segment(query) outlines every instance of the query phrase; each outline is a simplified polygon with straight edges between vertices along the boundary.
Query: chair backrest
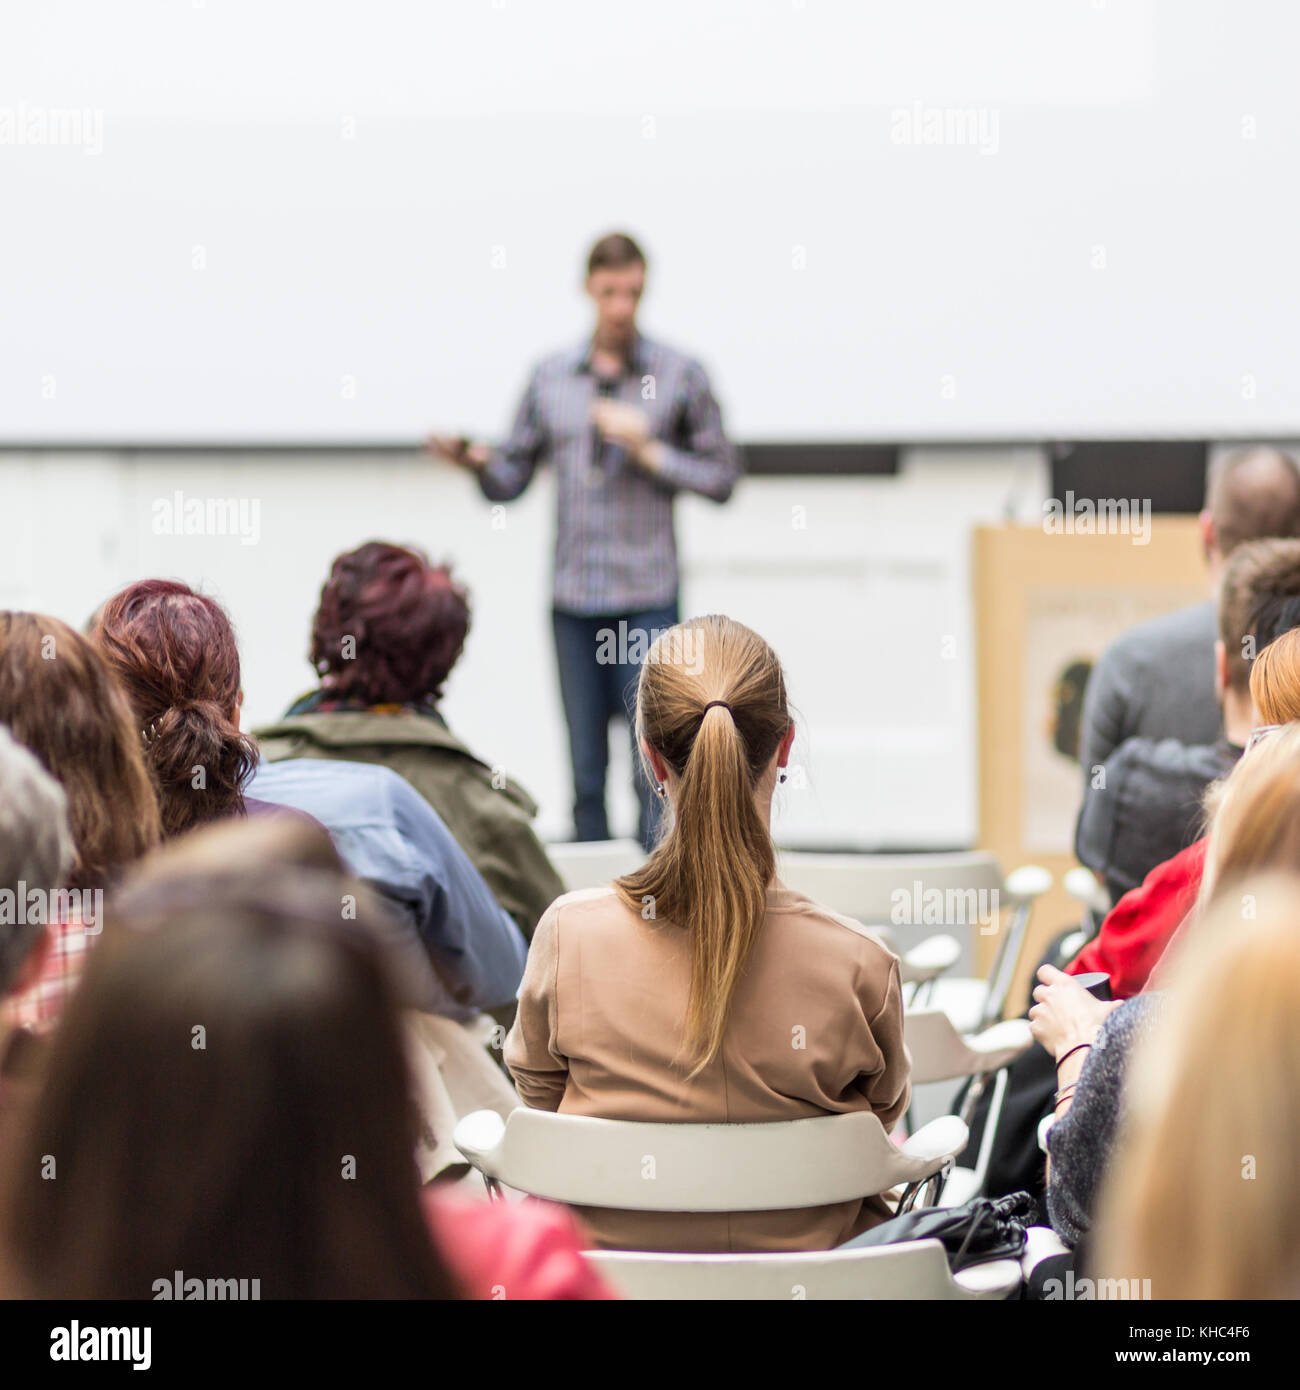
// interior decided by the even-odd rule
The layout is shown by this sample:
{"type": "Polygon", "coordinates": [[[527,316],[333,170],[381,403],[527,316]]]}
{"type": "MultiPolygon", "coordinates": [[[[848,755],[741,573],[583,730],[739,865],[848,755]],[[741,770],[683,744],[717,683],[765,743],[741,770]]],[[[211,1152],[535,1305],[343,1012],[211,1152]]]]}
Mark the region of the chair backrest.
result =
{"type": "Polygon", "coordinates": [[[1015,972],[1028,928],[1033,901],[1051,886],[1051,875],[1037,866],[1025,866],[1004,877],[994,855],[983,851],[902,856],[782,851],[778,859],[778,874],[787,885],[870,928],[887,926],[899,943],[894,949],[904,957],[920,938],[938,930],[952,932],[962,946],[962,970],[974,974],[975,934],[998,934],[998,946],[988,970],[979,1026],[983,1027],[1000,1017],[1015,972]],[[1003,909],[1011,909],[1008,921],[1002,921],[1003,909]]]}
{"type": "Polygon", "coordinates": [[[1031,1046],[1032,1037],[1027,1019],[1014,1019],[995,1025],[976,1037],[963,1037],[942,1009],[916,1009],[904,1014],[904,1040],[912,1060],[911,1079],[914,1085],[923,1085],[994,1072],[1006,1067],[1031,1046]]]}
{"type": "Polygon", "coordinates": [[[453,1140],[467,1160],[491,1179],[523,1192],[561,1202],[626,1210],[688,1212],[755,1211],[817,1207],[880,1193],[930,1177],[950,1162],[950,1153],[908,1154],[892,1143],[875,1115],[865,1111],[781,1122],[750,1124],[661,1124],[610,1120],[522,1108],[512,1111],[505,1123],[492,1111],[475,1112],[458,1123],[453,1140]]]}
{"type": "Polygon", "coordinates": [[[854,918],[867,927],[925,926],[928,935],[937,929],[957,925],[974,925],[981,906],[995,905],[1004,880],[995,856],[986,852],[941,853],[900,856],[853,853],[829,853],[783,850],[778,853],[777,873],[785,884],[834,911],[854,918]],[[942,920],[948,909],[955,909],[956,921],[942,920]]]}
{"type": "Polygon", "coordinates": [[[693,1255],[591,1251],[584,1256],[623,1298],[647,1300],[713,1300],[894,1299],[957,1300],[973,1296],[953,1281],[941,1243],[934,1239],[874,1247],[787,1254],[693,1255]]]}
{"type": "Polygon", "coordinates": [[[629,839],[602,841],[555,843],[546,845],[547,855],[569,891],[606,886],[615,879],[641,866],[647,857],[639,842],[629,839]]]}

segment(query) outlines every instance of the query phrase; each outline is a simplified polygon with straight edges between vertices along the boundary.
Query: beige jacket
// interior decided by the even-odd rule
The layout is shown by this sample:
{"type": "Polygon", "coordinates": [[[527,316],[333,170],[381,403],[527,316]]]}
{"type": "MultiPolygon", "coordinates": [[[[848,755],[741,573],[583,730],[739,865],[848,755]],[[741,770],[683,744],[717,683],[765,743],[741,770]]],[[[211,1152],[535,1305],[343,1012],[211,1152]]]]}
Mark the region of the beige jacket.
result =
{"type": "MultiPolygon", "coordinates": [[[[517,1020],[505,1043],[505,1058],[521,1099],[530,1107],[617,1119],[662,1122],[769,1122],[869,1109],[890,1129],[909,1103],[909,1062],[904,1046],[898,960],[861,926],[774,882],[768,891],[768,915],[734,999],[722,1053],[689,1084],[679,1052],[689,991],[690,959],[686,934],[666,921],[644,921],[608,888],[569,893],[554,901],[537,926],[521,988],[517,1020]]],[[[881,1198],[807,1210],[720,1214],[643,1213],[580,1209],[598,1244],[610,1248],[682,1251],[750,1251],[831,1248],[891,1214],[881,1198]]]]}
{"type": "Polygon", "coordinates": [[[520,1104],[514,1090],[486,1049],[494,1024],[486,1015],[464,1024],[445,1017],[408,1010],[402,1018],[408,1061],[412,1078],[419,1121],[416,1158],[422,1184],[438,1176],[455,1177],[469,1170],[464,1158],[454,1146],[452,1137],[457,1121],[473,1111],[491,1109],[504,1118],[520,1104]]]}

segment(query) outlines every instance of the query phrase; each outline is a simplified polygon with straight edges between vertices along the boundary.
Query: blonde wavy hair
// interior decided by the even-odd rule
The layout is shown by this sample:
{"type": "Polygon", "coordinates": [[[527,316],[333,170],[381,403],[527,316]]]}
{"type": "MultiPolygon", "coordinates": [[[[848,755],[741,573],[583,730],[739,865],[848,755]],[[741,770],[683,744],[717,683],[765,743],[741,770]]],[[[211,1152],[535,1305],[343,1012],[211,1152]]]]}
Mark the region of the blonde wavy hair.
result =
{"type": "Polygon", "coordinates": [[[1239,881],[1240,892],[1220,898],[1185,944],[1168,979],[1168,1000],[1158,1021],[1136,1048],[1126,1088],[1126,1119],[1100,1195],[1095,1268],[1104,1277],[1149,1279],[1151,1296],[1161,1299],[1271,1299],[1300,1297],[1300,1191],[1294,1181],[1294,1162],[1300,1141],[1300,874],[1268,874],[1239,881]]]}
{"type": "Polygon", "coordinates": [[[1213,902],[1221,887],[1236,878],[1268,868],[1300,868],[1300,722],[1278,729],[1243,756],[1227,778],[1207,795],[1207,805],[1214,807],[1197,906],[1202,912],[1213,902]]]}

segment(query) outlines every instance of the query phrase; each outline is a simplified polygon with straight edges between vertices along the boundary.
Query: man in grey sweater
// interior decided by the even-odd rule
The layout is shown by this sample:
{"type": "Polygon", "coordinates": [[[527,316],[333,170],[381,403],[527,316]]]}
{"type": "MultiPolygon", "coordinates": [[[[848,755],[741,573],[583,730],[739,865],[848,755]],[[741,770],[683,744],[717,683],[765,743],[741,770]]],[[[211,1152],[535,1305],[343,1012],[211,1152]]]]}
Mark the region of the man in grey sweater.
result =
{"type": "MultiPolygon", "coordinates": [[[[1115,749],[1129,737],[1173,738],[1190,745],[1213,745],[1221,734],[1220,712],[1215,689],[1216,605],[1211,600],[1144,622],[1119,636],[1094,666],[1085,696],[1079,757],[1086,786],[1115,749]]],[[[1244,448],[1216,461],[1208,474],[1206,506],[1198,519],[1212,588],[1216,591],[1225,561],[1237,545],[1251,539],[1300,536],[1300,465],[1290,456],[1271,446],[1244,448]]]]}
{"type": "Polygon", "coordinates": [[[1078,819],[1075,847],[1078,859],[1102,878],[1113,902],[1140,884],[1157,865],[1173,857],[1203,833],[1202,797],[1208,785],[1231,770],[1248,740],[1256,717],[1249,689],[1251,665],[1247,640],[1255,630],[1259,603],[1300,597],[1300,539],[1272,539],[1249,541],[1234,547],[1218,584],[1218,639],[1213,649],[1214,684],[1223,730],[1212,744],[1189,744],[1175,738],[1128,737],[1103,764],[1104,775],[1091,778],[1078,819]]]}

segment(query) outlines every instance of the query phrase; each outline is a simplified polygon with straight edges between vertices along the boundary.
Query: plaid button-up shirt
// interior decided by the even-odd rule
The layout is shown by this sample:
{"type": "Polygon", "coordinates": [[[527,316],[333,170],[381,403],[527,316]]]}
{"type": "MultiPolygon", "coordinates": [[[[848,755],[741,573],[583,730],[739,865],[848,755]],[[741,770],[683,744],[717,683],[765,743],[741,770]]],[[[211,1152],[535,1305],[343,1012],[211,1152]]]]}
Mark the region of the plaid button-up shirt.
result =
{"type": "Polygon", "coordinates": [[[479,473],[480,488],[491,501],[510,501],[524,490],[539,465],[550,461],[556,469],[558,506],[553,588],[555,608],[571,613],[616,615],[668,604],[678,593],[678,570],[672,506],[675,493],[685,488],[721,502],[728,499],[740,472],[739,457],[724,435],[720,412],[703,368],[685,354],[637,335],[624,374],[604,393],[590,363],[591,343],[549,357],[534,370],[508,439],[479,473]],[[664,457],[653,472],[632,460],[624,450],[599,442],[589,411],[599,393],[632,404],[649,415],[651,436],[664,445],[664,457]]]}

